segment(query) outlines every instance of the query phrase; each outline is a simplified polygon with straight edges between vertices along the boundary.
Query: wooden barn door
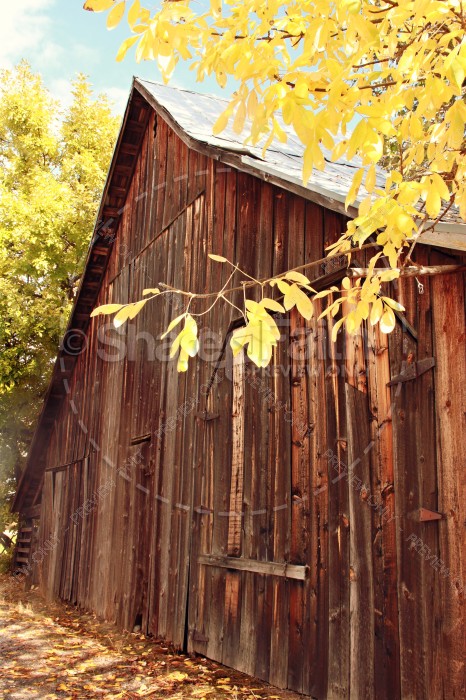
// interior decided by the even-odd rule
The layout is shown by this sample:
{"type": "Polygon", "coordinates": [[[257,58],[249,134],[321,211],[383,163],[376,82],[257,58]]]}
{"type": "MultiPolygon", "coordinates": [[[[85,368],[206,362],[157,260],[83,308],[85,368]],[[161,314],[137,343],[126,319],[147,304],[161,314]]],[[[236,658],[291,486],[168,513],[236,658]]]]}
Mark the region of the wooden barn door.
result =
{"type": "MultiPolygon", "coordinates": [[[[301,495],[292,492],[292,442],[291,369],[287,342],[277,348],[272,365],[264,370],[258,369],[241,354],[234,358],[231,377],[222,381],[210,394],[205,420],[199,420],[203,438],[203,463],[196,508],[191,570],[188,648],[279,686],[302,690],[309,654],[302,634],[309,587],[309,570],[305,558],[307,509],[300,506],[301,495]]],[[[303,489],[309,466],[302,475],[303,489]]]]}

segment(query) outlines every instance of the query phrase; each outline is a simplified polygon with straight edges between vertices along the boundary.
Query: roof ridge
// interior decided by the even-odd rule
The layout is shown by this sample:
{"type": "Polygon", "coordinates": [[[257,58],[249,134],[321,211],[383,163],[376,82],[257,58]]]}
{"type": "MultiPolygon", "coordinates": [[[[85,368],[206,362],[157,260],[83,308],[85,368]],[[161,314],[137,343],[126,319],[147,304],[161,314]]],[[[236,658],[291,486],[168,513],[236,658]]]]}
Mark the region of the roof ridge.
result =
{"type": "Polygon", "coordinates": [[[229,97],[221,97],[212,93],[195,91],[186,88],[173,85],[166,84],[162,82],[141,77],[137,76],[133,76],[134,80],[143,83],[150,83],[157,86],[167,89],[174,90],[178,92],[183,92],[202,97],[210,98],[218,102],[223,102],[228,103],[230,99],[229,97]]]}

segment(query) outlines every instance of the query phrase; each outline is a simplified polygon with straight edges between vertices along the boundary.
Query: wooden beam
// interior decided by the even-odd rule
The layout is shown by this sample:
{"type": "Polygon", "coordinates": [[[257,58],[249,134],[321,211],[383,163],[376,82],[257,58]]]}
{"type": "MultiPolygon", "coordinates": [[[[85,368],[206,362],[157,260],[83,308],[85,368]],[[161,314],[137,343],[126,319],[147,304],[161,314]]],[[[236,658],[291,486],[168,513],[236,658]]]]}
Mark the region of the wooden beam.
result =
{"type": "Polygon", "coordinates": [[[302,580],[306,580],[309,575],[309,567],[304,565],[296,565],[284,563],[272,562],[268,562],[232,557],[209,555],[200,555],[197,562],[202,565],[224,568],[232,570],[243,571],[281,577],[289,579],[302,580]]]}
{"type": "Polygon", "coordinates": [[[52,472],[61,471],[68,468],[73,465],[83,461],[87,455],[83,455],[82,457],[61,465],[57,465],[52,467],[49,467],[44,470],[47,472],[52,472]]]}

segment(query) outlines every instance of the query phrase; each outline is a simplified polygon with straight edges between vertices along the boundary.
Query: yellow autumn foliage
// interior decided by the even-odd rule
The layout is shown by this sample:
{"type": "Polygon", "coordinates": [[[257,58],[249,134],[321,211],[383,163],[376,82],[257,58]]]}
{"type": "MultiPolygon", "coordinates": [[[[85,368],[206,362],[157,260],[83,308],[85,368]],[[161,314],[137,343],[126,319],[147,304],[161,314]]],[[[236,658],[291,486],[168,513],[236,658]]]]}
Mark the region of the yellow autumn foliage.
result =
{"type": "MultiPolygon", "coordinates": [[[[234,130],[267,148],[274,140],[287,141],[281,122],[289,126],[303,144],[303,181],[307,181],[315,169],[325,169],[324,148],[335,159],[358,160],[345,206],[355,213],[342,237],[331,247],[330,254],[350,254],[355,245],[361,247],[373,234],[390,267],[390,279],[396,277],[404,249],[412,246],[423,231],[434,228],[444,212],[454,206],[466,222],[466,110],[465,91],[466,61],[466,6],[462,0],[338,0],[331,3],[319,0],[212,0],[210,4],[184,0],[165,0],[155,9],[143,0],[86,0],[85,9],[110,12],[108,23],[112,28],[124,17],[124,5],[131,34],[121,46],[117,56],[120,61],[135,43],[137,60],[156,60],[165,81],[169,81],[178,61],[193,58],[198,81],[213,74],[222,88],[231,77],[239,84],[213,131],[219,134],[230,122],[234,130]],[[376,185],[376,167],[384,155],[387,139],[399,149],[399,165],[388,174],[384,188],[376,185]]],[[[334,337],[344,322],[348,332],[356,332],[362,322],[379,323],[383,333],[394,329],[396,304],[382,294],[383,273],[374,266],[379,254],[372,259],[371,271],[364,281],[345,282],[341,298],[332,302],[324,313],[334,316],[343,310],[343,316],[333,327],[334,337]]],[[[278,338],[273,319],[264,305],[261,311],[246,310],[246,326],[234,335],[234,351],[247,346],[251,358],[262,366],[278,338]]],[[[306,318],[313,316],[312,295],[299,281],[283,277],[274,283],[283,296],[285,310],[295,307],[306,318]]]]}

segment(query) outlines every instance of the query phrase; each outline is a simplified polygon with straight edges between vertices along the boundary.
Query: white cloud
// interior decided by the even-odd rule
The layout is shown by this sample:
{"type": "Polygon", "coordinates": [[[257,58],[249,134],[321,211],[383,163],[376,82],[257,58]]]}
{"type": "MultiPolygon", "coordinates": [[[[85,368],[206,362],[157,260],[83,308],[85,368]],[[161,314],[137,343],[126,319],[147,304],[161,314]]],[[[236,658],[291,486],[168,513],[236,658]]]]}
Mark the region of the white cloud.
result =
{"type": "Polygon", "coordinates": [[[32,64],[33,71],[37,62],[40,64],[40,70],[43,74],[49,68],[55,69],[57,65],[63,65],[63,62],[66,56],[66,52],[64,47],[49,39],[41,44],[40,49],[29,53],[35,58],[32,64]]]}
{"type": "Polygon", "coordinates": [[[71,91],[71,81],[65,78],[56,78],[49,81],[48,88],[54,99],[56,99],[60,106],[60,110],[65,110],[72,105],[73,97],[71,91]]]}
{"type": "Polygon", "coordinates": [[[103,91],[113,103],[113,112],[119,116],[123,116],[127,103],[129,96],[129,88],[107,87],[103,91]]]}
{"type": "Polygon", "coordinates": [[[90,46],[87,44],[78,42],[74,42],[71,47],[71,51],[78,64],[84,66],[83,71],[85,72],[89,67],[98,65],[101,57],[100,51],[95,47],[90,46]]]}
{"type": "MultiPolygon", "coordinates": [[[[61,113],[71,106],[73,100],[72,89],[72,81],[65,78],[56,78],[49,81],[48,87],[53,98],[57,100],[60,106],[61,113]]],[[[112,111],[115,116],[123,117],[129,95],[129,90],[116,87],[108,87],[101,90],[94,87],[93,85],[94,97],[103,92],[107,96],[112,103],[112,111]]]]}
{"type": "Polygon", "coordinates": [[[50,27],[50,20],[45,12],[54,4],[55,0],[14,0],[7,3],[3,1],[1,11],[0,36],[0,68],[10,68],[22,58],[28,58],[32,54],[36,54],[46,47],[47,33],[50,27]]]}

